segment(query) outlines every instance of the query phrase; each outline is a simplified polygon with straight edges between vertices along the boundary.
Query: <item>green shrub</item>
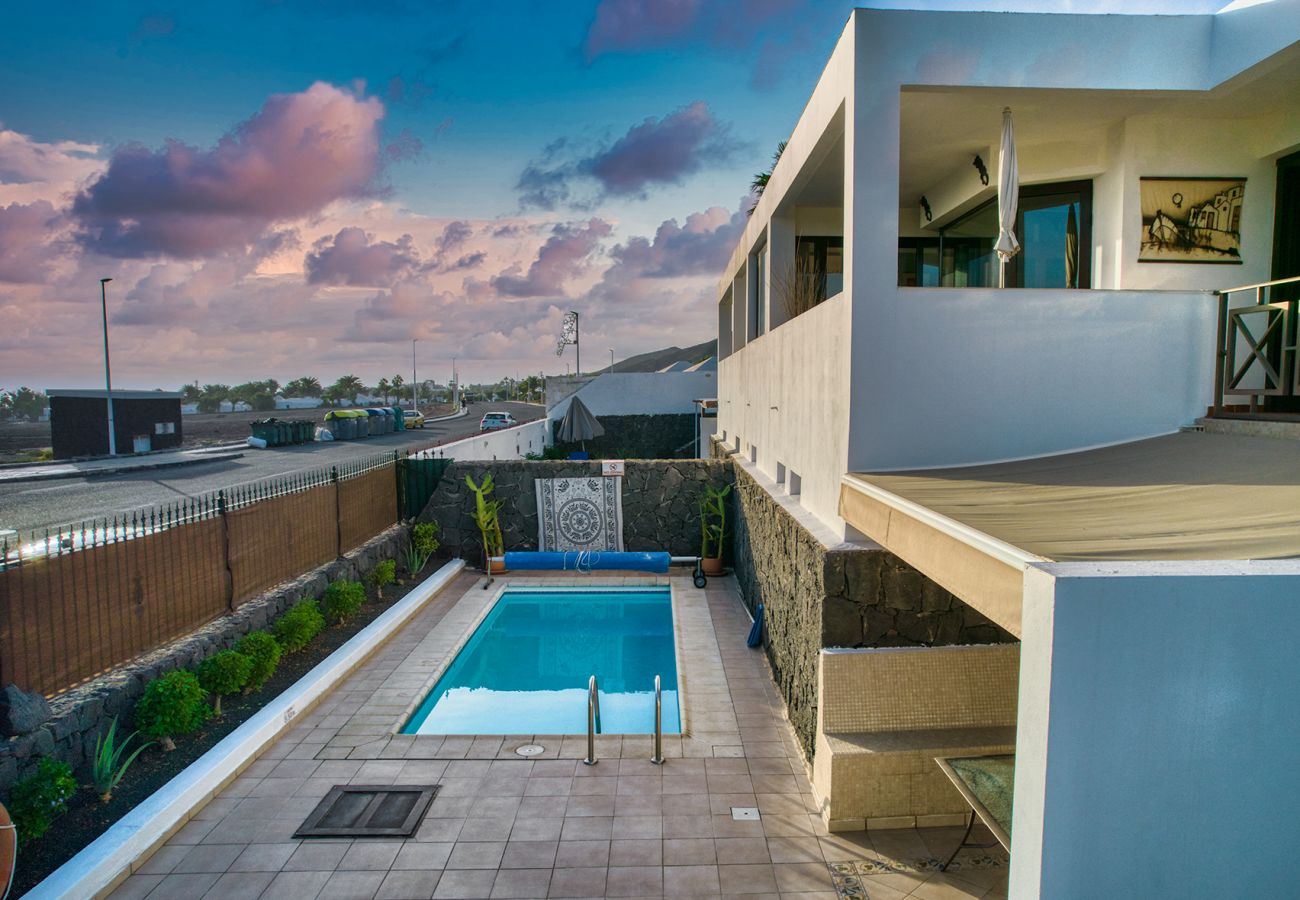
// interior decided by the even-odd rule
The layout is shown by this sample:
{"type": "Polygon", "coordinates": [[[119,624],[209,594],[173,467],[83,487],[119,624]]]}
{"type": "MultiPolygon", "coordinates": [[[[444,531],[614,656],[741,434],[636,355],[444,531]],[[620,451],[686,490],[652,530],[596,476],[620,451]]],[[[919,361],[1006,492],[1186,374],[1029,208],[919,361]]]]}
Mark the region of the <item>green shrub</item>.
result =
{"type": "Polygon", "coordinates": [[[280,644],[269,632],[257,631],[244,636],[234,645],[234,650],[246,656],[251,662],[250,673],[245,689],[245,693],[261,689],[277,669],[283,650],[280,644]]]}
{"type": "Polygon", "coordinates": [[[427,522],[414,525],[412,529],[412,538],[411,542],[415,549],[426,557],[430,556],[441,546],[436,536],[440,527],[434,522],[427,522]]]}
{"type": "Polygon", "coordinates": [[[148,683],[143,696],[137,703],[135,711],[136,725],[142,733],[158,739],[164,751],[175,750],[173,736],[191,733],[199,728],[213,712],[206,702],[206,693],[195,675],[188,671],[173,671],[148,683]]]}
{"type": "Polygon", "coordinates": [[[134,732],[118,745],[116,739],[117,717],[113,717],[106,733],[97,736],[95,751],[91,761],[92,782],[103,803],[111,801],[113,791],[120,782],[129,768],[142,751],[152,746],[152,742],[141,744],[126,759],[122,758],[132,740],[137,737],[138,732],[134,732]]]}
{"type": "Polygon", "coordinates": [[[396,578],[396,561],[389,559],[377,564],[366,577],[368,583],[375,588],[377,598],[382,600],[384,587],[393,583],[396,578]]]}
{"type": "Polygon", "coordinates": [[[45,756],[40,761],[35,772],[15,783],[12,789],[8,809],[16,827],[19,841],[25,843],[42,837],[49,829],[54,819],[67,810],[68,802],[76,792],[77,786],[70,767],[67,763],[45,756]]]}
{"type": "Polygon", "coordinates": [[[365,601],[365,591],[360,583],[341,579],[330,584],[325,593],[321,605],[325,618],[332,623],[341,623],[359,611],[365,601]]]}
{"type": "Polygon", "coordinates": [[[249,657],[235,650],[223,650],[203,661],[196,667],[196,673],[200,683],[204,689],[215,696],[214,711],[216,716],[221,716],[221,699],[223,695],[230,695],[241,691],[247,684],[251,675],[253,662],[249,657]]]}
{"type": "Polygon", "coordinates": [[[272,632],[285,652],[292,653],[302,649],[325,627],[325,621],[314,599],[306,599],[294,605],[273,625],[272,632]]]}

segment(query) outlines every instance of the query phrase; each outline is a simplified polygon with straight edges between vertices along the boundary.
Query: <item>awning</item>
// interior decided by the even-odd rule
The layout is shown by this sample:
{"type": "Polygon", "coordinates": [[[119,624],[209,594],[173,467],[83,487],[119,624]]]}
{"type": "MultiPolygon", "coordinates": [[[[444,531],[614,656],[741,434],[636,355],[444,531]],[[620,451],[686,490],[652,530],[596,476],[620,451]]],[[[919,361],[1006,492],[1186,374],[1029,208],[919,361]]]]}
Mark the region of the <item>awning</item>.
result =
{"type": "Polygon", "coordinates": [[[1165,560],[1240,560],[1300,557],[1300,441],[1200,433],[1181,433],[1094,450],[992,465],[892,473],[852,473],[844,477],[839,508],[846,521],[1018,635],[1024,566],[1032,561],[1165,560]]]}

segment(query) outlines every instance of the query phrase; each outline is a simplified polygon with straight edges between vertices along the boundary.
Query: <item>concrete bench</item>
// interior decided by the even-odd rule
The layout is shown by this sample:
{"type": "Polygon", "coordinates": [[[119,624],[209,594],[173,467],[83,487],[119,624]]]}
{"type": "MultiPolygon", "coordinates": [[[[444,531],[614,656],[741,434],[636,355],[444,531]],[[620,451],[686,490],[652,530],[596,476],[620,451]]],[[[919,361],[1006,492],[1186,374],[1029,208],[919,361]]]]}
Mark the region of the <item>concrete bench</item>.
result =
{"type": "Polygon", "coordinates": [[[861,650],[823,650],[820,657],[818,722],[812,784],[830,831],[860,830],[869,827],[962,825],[970,808],[933,760],[937,756],[965,756],[1014,752],[1019,662],[1019,644],[928,648],[885,648],[861,650]]]}

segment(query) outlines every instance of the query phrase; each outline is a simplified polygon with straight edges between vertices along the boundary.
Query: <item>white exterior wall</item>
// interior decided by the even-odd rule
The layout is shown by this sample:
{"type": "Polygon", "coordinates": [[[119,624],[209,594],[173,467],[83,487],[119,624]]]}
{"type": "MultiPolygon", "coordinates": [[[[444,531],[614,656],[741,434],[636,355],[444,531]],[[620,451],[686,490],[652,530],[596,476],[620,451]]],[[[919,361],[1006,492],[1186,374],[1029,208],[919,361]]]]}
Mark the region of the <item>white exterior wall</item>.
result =
{"type": "MultiPolygon", "coordinates": [[[[717,393],[717,374],[711,371],[683,372],[661,373],[606,373],[596,377],[574,392],[595,416],[620,415],[693,414],[697,411],[693,400],[714,398],[717,393]]],[[[556,422],[565,416],[571,399],[567,397],[548,410],[548,418],[556,422]]]]}
{"type": "Polygon", "coordinates": [[[837,520],[840,475],[845,471],[849,406],[848,394],[831,386],[845,384],[849,374],[848,299],[842,294],[785,323],[778,329],[752,342],[744,351],[721,361],[718,430],[731,448],[739,436],[741,458],[749,462],[753,448],[756,468],[772,481],[776,481],[778,462],[802,479],[800,503],[824,519],[837,520]]]}
{"type": "Polygon", "coordinates": [[[1280,897],[1296,895],[1294,871],[1277,861],[1293,856],[1296,825],[1292,799],[1300,795],[1300,769],[1294,764],[1300,736],[1300,705],[1294,649],[1300,642],[1300,562],[1290,560],[1248,563],[1147,563],[1055,564],[1030,569],[1026,577],[1009,896],[1013,898],[1104,897],[1280,897]]]}
{"type": "Polygon", "coordinates": [[[449,458],[474,461],[523,458],[527,453],[541,453],[547,444],[548,420],[541,419],[511,428],[484,433],[423,451],[414,455],[432,458],[449,458]]]}

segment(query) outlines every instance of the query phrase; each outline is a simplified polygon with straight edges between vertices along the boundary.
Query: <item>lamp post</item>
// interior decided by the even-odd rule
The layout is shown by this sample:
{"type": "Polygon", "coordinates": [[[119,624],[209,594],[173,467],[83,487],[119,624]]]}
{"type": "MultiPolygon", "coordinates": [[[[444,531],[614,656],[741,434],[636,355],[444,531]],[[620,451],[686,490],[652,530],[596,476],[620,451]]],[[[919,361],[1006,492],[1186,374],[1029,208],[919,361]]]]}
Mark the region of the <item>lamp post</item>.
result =
{"type": "Polygon", "coordinates": [[[613,373],[615,368],[615,364],[614,349],[609,347],[610,358],[611,358],[610,372],[613,373]]]}
{"type": "Polygon", "coordinates": [[[453,355],[451,376],[452,382],[452,396],[451,398],[454,410],[459,408],[459,403],[460,385],[456,370],[456,364],[457,358],[453,355]]]}
{"type": "Polygon", "coordinates": [[[103,327],[107,407],[108,451],[110,456],[116,456],[115,424],[111,382],[111,373],[106,305],[106,283],[113,281],[111,277],[100,278],[101,292],[101,303],[103,327]]]}
{"type": "Polygon", "coordinates": [[[416,368],[416,345],[418,338],[412,339],[412,412],[418,408],[418,384],[416,368]]]}

